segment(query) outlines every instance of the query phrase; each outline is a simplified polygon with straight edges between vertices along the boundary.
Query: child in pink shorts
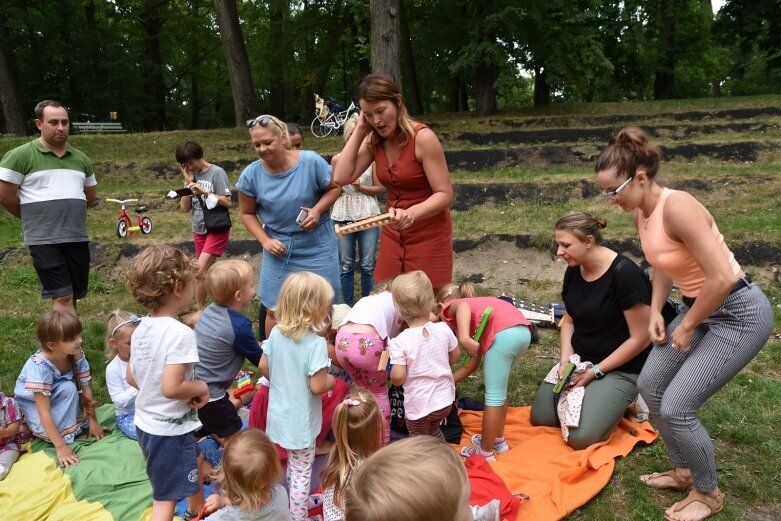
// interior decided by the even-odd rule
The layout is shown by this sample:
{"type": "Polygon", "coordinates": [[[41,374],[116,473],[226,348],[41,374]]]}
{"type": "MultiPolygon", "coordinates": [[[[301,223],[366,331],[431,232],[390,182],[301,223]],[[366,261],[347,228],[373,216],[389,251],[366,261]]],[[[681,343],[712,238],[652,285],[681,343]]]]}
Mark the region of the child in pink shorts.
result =
{"type": "Polygon", "coordinates": [[[348,374],[355,384],[368,390],[373,394],[379,405],[384,425],[384,439],[387,444],[390,437],[390,407],[387,388],[388,374],[385,368],[378,369],[380,358],[386,347],[388,339],[397,336],[404,321],[394,306],[392,295],[388,290],[360,298],[339,325],[336,337],[335,350],[338,363],[348,374]]]}

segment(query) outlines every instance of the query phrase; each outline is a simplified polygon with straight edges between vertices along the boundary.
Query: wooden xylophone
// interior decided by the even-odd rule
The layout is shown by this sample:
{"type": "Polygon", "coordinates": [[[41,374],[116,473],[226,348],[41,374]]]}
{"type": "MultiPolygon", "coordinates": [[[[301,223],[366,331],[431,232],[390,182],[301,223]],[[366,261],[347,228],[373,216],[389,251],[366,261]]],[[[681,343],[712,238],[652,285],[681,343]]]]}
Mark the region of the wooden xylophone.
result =
{"type": "Polygon", "coordinates": [[[335,228],[336,233],[340,238],[347,234],[384,225],[394,219],[394,209],[390,207],[387,213],[366,218],[343,226],[337,224],[335,228]]]}

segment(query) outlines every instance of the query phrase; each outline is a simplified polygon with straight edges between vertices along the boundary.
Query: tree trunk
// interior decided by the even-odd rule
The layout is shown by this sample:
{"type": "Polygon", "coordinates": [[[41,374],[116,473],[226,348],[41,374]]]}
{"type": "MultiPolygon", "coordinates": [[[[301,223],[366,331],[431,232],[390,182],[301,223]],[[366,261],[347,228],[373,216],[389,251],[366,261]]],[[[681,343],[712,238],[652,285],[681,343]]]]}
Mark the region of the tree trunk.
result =
{"type": "Polygon", "coordinates": [[[27,134],[26,122],[23,111],[14,75],[7,58],[4,42],[4,29],[0,29],[0,104],[2,107],[5,124],[5,131],[10,134],[14,134],[19,136],[23,136],[27,134]]]}
{"type": "Polygon", "coordinates": [[[412,43],[410,35],[408,21],[405,10],[402,5],[400,19],[400,28],[402,55],[405,73],[404,76],[405,89],[408,94],[406,100],[410,109],[413,114],[423,114],[424,110],[417,77],[412,43]]]}
{"type": "Polygon", "coordinates": [[[139,15],[139,20],[146,32],[146,49],[151,65],[145,76],[145,84],[152,101],[152,110],[147,120],[149,128],[164,130],[167,126],[166,103],[166,89],[163,74],[164,66],[161,49],[160,34],[167,17],[161,11],[164,3],[155,3],[147,6],[139,15]]]}
{"type": "Polygon", "coordinates": [[[675,16],[672,3],[667,0],[661,0],[660,5],[659,16],[657,22],[659,34],[659,45],[658,54],[661,58],[657,64],[654,85],[654,98],[658,100],[667,99],[673,99],[675,95],[674,74],[676,62],[675,35],[675,16]]]}
{"type": "Polygon", "coordinates": [[[200,114],[202,101],[201,99],[199,79],[194,74],[191,79],[191,97],[189,101],[191,112],[191,116],[190,129],[198,129],[200,125],[200,114]]]}
{"type": "MultiPolygon", "coordinates": [[[[450,87],[450,94],[447,105],[447,110],[451,112],[458,112],[460,109],[460,78],[457,74],[451,78],[450,87]]],[[[434,110],[440,110],[439,108],[434,110]]]]}
{"type": "Polygon", "coordinates": [[[214,0],[215,10],[225,53],[234,105],[235,123],[237,127],[244,126],[246,120],[258,116],[258,105],[255,95],[247,52],[239,22],[237,9],[235,0],[214,0]]]}
{"type": "Polygon", "coordinates": [[[535,67],[534,96],[534,106],[544,106],[550,104],[550,87],[547,82],[545,70],[540,67],[535,67]]]}
{"type": "Polygon", "coordinates": [[[289,19],[290,2],[286,0],[270,0],[269,5],[269,31],[268,42],[269,48],[275,51],[269,56],[269,90],[270,112],[284,121],[289,111],[289,104],[290,100],[286,99],[288,91],[289,81],[288,73],[289,69],[289,64],[293,62],[292,52],[288,53],[288,43],[287,26],[289,19]]]}
{"type": "Polygon", "coordinates": [[[490,115],[497,111],[497,107],[495,83],[498,77],[498,66],[486,48],[496,45],[497,35],[493,24],[486,23],[487,15],[494,14],[495,2],[482,0],[473,2],[474,16],[476,21],[475,34],[475,41],[478,51],[477,57],[478,61],[475,68],[475,90],[476,114],[480,116],[490,115]]]}
{"type": "Polygon", "coordinates": [[[476,67],[475,89],[476,115],[481,116],[486,116],[496,113],[497,107],[495,84],[498,77],[498,69],[496,65],[482,62],[476,67]]]}
{"type": "Polygon", "coordinates": [[[372,73],[386,75],[392,78],[397,86],[401,86],[399,51],[400,34],[399,25],[399,0],[370,0],[371,26],[371,61],[372,73]]]}
{"type": "Polygon", "coordinates": [[[721,85],[720,87],[721,82],[719,78],[714,78],[712,81],[712,95],[715,97],[720,97],[721,95],[721,85]]]}

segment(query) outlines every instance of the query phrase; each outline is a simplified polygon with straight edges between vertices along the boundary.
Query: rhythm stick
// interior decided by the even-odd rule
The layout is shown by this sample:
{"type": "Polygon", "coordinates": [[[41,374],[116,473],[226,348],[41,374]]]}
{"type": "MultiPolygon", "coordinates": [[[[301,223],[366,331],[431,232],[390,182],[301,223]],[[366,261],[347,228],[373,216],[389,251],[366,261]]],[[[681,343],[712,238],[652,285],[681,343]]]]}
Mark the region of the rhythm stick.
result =
{"type": "Polygon", "coordinates": [[[566,387],[569,383],[574,372],[575,368],[575,364],[571,361],[566,364],[563,374],[562,378],[554,385],[553,390],[553,394],[560,394],[566,387]]]}
{"type": "MultiPolygon", "coordinates": [[[[482,335],[493,310],[491,306],[486,307],[476,328],[473,338],[474,341],[478,342],[482,335]]],[[[466,365],[471,357],[466,352],[461,360],[461,365],[466,365]]]]}
{"type": "Polygon", "coordinates": [[[387,350],[383,350],[381,354],[377,369],[379,371],[383,371],[387,369],[389,361],[389,353],[387,350]]]}
{"type": "Polygon", "coordinates": [[[384,225],[394,219],[395,212],[393,208],[389,208],[388,213],[370,217],[342,226],[337,224],[335,228],[336,233],[340,238],[347,234],[384,225]]]}

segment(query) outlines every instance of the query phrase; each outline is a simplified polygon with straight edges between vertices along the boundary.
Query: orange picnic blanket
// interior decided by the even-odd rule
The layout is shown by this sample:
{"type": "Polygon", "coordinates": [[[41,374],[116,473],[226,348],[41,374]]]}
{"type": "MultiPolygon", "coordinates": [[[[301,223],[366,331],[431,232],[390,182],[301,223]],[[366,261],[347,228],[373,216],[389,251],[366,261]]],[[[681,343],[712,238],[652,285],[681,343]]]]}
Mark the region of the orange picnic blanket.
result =
{"type": "MultiPolygon", "coordinates": [[[[507,453],[497,455],[497,461],[490,463],[491,467],[503,480],[510,492],[526,494],[530,499],[521,503],[517,520],[532,521],[547,521],[561,519],[597,495],[607,484],[614,470],[616,457],[627,455],[638,442],[652,443],[658,435],[647,421],[639,424],[623,418],[610,439],[593,445],[584,450],[577,451],[566,445],[562,438],[560,429],[549,427],[532,427],[530,420],[531,407],[510,407],[508,413],[505,430],[505,436],[511,448],[507,453]]],[[[460,446],[470,445],[470,436],[481,431],[482,412],[464,411],[460,416],[464,429],[460,446]]]]}

